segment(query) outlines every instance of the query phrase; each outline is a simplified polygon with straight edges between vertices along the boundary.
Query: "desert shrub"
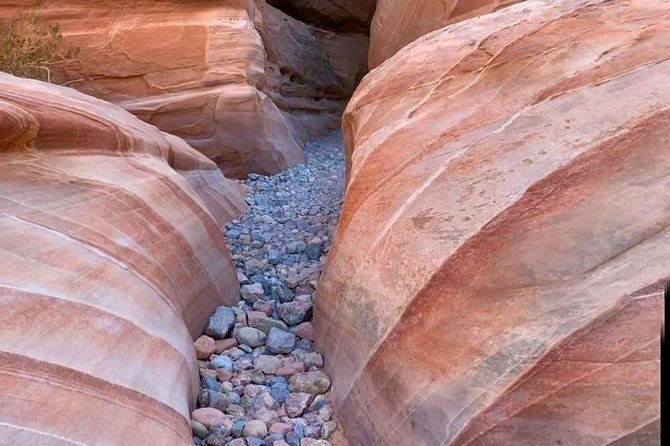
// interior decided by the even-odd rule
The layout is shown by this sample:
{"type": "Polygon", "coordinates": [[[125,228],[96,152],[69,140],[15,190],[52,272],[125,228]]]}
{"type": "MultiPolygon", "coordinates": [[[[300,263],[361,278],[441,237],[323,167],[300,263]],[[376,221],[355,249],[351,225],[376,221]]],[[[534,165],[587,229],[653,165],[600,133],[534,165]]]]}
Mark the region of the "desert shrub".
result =
{"type": "Polygon", "coordinates": [[[62,30],[58,24],[46,24],[40,14],[36,12],[27,12],[17,18],[0,23],[0,70],[18,76],[32,78],[52,82],[52,75],[51,68],[54,63],[76,56],[77,50],[73,48],[64,48],[62,30]]]}

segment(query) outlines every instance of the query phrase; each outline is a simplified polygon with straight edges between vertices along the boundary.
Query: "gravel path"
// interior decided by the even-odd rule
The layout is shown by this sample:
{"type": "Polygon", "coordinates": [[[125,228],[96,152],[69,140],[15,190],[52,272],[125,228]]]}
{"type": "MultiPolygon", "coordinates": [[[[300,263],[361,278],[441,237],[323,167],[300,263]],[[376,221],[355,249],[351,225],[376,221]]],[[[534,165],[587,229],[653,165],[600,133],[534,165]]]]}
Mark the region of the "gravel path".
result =
{"type": "Polygon", "coordinates": [[[197,408],[191,416],[195,443],[213,446],[326,446],[337,426],[333,418],[333,406],[326,396],[331,380],[322,370],[325,361],[313,347],[312,309],[315,289],[339,217],[345,181],[345,163],[340,132],[310,143],[306,151],[308,162],[270,177],[252,175],[246,182],[250,189],[247,200],[251,208],[243,219],[231,222],[226,231],[242,287],[240,305],[233,307],[219,307],[208,323],[205,334],[194,343],[200,361],[201,385],[197,408]]]}

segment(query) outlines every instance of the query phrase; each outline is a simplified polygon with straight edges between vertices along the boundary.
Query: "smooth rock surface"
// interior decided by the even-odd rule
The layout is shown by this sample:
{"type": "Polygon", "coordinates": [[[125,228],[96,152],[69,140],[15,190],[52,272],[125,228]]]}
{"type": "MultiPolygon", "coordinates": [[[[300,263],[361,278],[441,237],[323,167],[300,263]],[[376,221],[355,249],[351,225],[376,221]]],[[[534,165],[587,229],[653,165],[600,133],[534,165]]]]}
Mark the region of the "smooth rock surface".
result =
{"type": "Polygon", "coordinates": [[[536,445],[541,444],[659,444],[659,338],[663,316],[663,286],[670,274],[670,105],[670,10],[664,0],[610,1],[559,0],[523,2],[484,16],[447,27],[415,41],[366,77],[347,109],[345,125],[350,177],[338,231],[317,293],[314,325],[319,347],[334,383],[333,394],[341,421],[352,444],[536,445]]]}
{"type": "Polygon", "coordinates": [[[236,303],[239,287],[221,228],[245,207],[239,185],[225,179],[215,165],[181,140],[161,132],[118,107],[69,89],[0,74],[0,301],[0,420],[0,444],[88,444],[92,439],[105,444],[133,444],[137,438],[152,438],[155,444],[176,445],[192,443],[188,416],[197,391],[197,369],[193,338],[202,333],[208,315],[219,305],[236,303]],[[86,422],[79,421],[85,412],[86,422]]]}
{"type": "Polygon", "coordinates": [[[368,62],[368,66],[373,69],[391,57],[399,50],[416,39],[428,33],[439,29],[447,25],[492,12],[523,0],[377,0],[375,13],[370,30],[370,44],[368,62]]]}

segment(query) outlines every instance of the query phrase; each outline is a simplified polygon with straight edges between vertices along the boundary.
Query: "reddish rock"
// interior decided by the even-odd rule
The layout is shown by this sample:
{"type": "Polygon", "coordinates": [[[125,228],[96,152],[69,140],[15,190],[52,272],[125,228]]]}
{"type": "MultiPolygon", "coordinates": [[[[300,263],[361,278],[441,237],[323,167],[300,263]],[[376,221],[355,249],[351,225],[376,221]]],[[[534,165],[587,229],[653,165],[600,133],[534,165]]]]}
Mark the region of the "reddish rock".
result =
{"type": "Polygon", "coordinates": [[[220,354],[226,351],[234,348],[238,346],[238,343],[236,339],[232,338],[227,338],[229,339],[216,340],[215,343],[215,353],[220,354]]]}
{"type": "Polygon", "coordinates": [[[275,434],[280,434],[285,435],[290,432],[292,431],[292,425],[291,425],[287,423],[273,423],[269,428],[269,433],[270,435],[275,434]]]}
{"type": "Polygon", "coordinates": [[[259,311],[247,311],[246,313],[247,317],[247,321],[249,326],[255,328],[260,328],[258,325],[259,320],[267,318],[267,314],[265,312],[259,311]]]}
{"type": "Polygon", "coordinates": [[[239,285],[222,233],[223,226],[245,206],[238,185],[225,179],[213,163],[176,137],[167,135],[117,107],[70,89],[0,74],[0,252],[0,324],[2,331],[0,338],[0,444],[35,444],[78,443],[133,444],[139,438],[158,438],[161,444],[179,445],[191,443],[189,415],[198,380],[193,336],[202,332],[207,318],[218,305],[234,304],[239,285]]]}
{"type": "Polygon", "coordinates": [[[290,393],[286,400],[285,405],[286,411],[289,417],[294,418],[300,417],[304,412],[313,398],[313,395],[306,393],[290,393]]]}
{"type": "Polygon", "coordinates": [[[232,379],[233,375],[233,372],[224,369],[220,369],[216,371],[216,376],[219,382],[228,382],[232,379]]]}
{"type": "Polygon", "coordinates": [[[219,410],[214,408],[207,407],[205,408],[200,408],[193,411],[191,415],[191,418],[207,427],[218,426],[223,426],[232,427],[233,422],[232,422],[231,418],[219,410]]]}
{"type": "Polygon", "coordinates": [[[659,339],[663,318],[662,286],[670,276],[670,176],[670,12],[665,1],[562,0],[547,2],[528,1],[444,29],[414,41],[364,79],[344,116],[350,176],[342,216],[317,295],[314,324],[319,348],[327,359],[338,414],[352,444],[536,445],[541,444],[657,444],[659,426],[659,339]]]}
{"type": "Polygon", "coordinates": [[[311,322],[304,322],[295,327],[294,333],[302,339],[306,339],[312,341],[314,340],[314,331],[313,326],[311,322]]]}
{"type": "Polygon", "coordinates": [[[426,34],[439,29],[447,25],[492,12],[523,0],[413,0],[409,2],[402,0],[378,0],[370,31],[370,44],[368,64],[371,70],[376,67],[392,56],[403,47],[418,38],[426,34]]]}
{"type": "Polygon", "coordinates": [[[194,344],[196,352],[197,359],[206,360],[215,352],[215,340],[208,336],[201,336],[196,340],[194,344]]]}
{"type": "Polygon", "coordinates": [[[289,377],[297,373],[304,372],[305,370],[303,362],[295,359],[291,357],[282,359],[275,373],[276,375],[284,377],[289,377]]]}
{"type": "Polygon", "coordinates": [[[270,302],[261,302],[257,301],[254,305],[254,309],[257,311],[264,312],[267,317],[271,317],[273,314],[273,304],[270,302]]]}

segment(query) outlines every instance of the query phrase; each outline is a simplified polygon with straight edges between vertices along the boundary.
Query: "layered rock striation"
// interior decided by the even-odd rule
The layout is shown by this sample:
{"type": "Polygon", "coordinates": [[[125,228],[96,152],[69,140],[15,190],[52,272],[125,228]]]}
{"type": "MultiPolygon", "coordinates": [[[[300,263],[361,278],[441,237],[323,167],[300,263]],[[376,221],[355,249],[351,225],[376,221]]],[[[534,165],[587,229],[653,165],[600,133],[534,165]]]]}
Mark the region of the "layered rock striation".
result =
{"type": "Polygon", "coordinates": [[[377,0],[376,9],[370,32],[371,36],[369,59],[369,68],[374,68],[392,56],[401,48],[423,35],[447,25],[492,12],[523,0],[414,0],[410,2],[402,0],[377,0]]]}
{"type": "Polygon", "coordinates": [[[341,221],[316,298],[315,325],[317,340],[331,374],[336,407],[352,445],[411,444],[420,445],[659,444],[659,339],[663,317],[663,286],[669,279],[670,219],[670,11],[663,1],[525,1],[500,11],[442,29],[417,40],[366,77],[348,107],[344,121],[349,161],[349,178],[341,221]]]}
{"type": "Polygon", "coordinates": [[[246,206],[239,185],[224,178],[217,166],[176,137],[165,134],[118,107],[70,89],[0,74],[0,319],[0,444],[135,444],[141,438],[158,445],[191,445],[189,414],[198,385],[197,366],[191,338],[201,333],[208,316],[219,305],[236,303],[239,285],[221,228],[246,206]]]}
{"type": "Polygon", "coordinates": [[[59,81],[92,95],[118,104],[142,119],[184,139],[219,165],[227,176],[244,177],[251,172],[271,174],[305,160],[302,149],[308,138],[337,127],[346,101],[366,69],[367,36],[327,31],[308,26],[259,0],[139,1],[70,0],[41,2],[24,0],[0,6],[0,19],[7,19],[28,11],[37,11],[48,20],[61,26],[68,44],[79,49],[77,58],[53,65],[54,75],[59,81]]]}

